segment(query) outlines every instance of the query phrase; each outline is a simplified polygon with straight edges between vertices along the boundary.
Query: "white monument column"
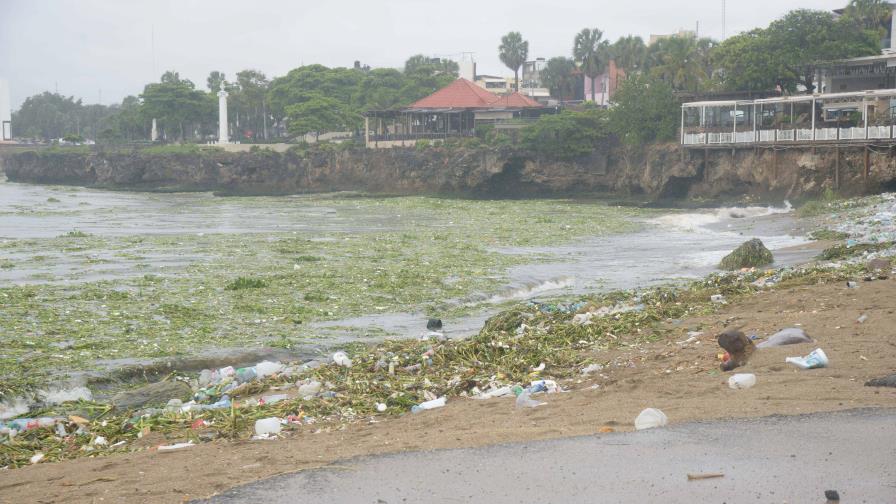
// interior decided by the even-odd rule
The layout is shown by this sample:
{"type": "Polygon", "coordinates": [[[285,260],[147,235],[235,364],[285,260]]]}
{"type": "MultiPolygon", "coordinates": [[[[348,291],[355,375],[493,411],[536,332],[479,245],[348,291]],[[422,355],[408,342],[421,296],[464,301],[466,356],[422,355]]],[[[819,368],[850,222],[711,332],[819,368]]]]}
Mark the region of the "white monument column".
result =
{"type": "Polygon", "coordinates": [[[151,133],[151,141],[155,143],[158,139],[158,133],[157,122],[156,118],[153,118],[152,122],[151,133]]]}
{"type": "Polygon", "coordinates": [[[218,144],[228,144],[229,142],[228,124],[227,105],[227,98],[228,94],[224,89],[224,82],[222,81],[219,93],[218,92],[219,100],[219,137],[218,144]]]}

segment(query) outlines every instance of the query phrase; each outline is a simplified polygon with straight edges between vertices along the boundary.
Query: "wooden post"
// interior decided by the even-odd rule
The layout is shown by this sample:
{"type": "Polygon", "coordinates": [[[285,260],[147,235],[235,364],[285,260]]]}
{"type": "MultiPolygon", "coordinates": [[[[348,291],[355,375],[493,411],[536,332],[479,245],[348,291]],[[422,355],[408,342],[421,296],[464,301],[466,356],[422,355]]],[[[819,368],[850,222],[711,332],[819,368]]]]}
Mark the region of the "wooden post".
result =
{"type": "Polygon", "coordinates": [[[863,178],[866,184],[870,174],[870,149],[867,145],[864,150],[864,169],[863,178]]]}
{"type": "Polygon", "coordinates": [[[709,155],[709,149],[705,147],[704,152],[704,181],[708,181],[709,163],[708,159],[709,155]]]}
{"type": "Polygon", "coordinates": [[[839,190],[840,186],[840,149],[839,145],[835,147],[835,163],[834,184],[835,190],[839,190]]]}

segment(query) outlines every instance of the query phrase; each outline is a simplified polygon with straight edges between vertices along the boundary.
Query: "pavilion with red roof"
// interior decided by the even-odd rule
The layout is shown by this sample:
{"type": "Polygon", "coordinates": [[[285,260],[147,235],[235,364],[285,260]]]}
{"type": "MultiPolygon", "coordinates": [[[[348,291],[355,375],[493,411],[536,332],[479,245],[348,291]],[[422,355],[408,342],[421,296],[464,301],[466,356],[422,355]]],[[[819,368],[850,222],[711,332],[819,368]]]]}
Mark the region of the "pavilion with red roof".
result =
{"type": "Polygon", "coordinates": [[[366,139],[368,147],[403,145],[413,145],[418,139],[440,139],[462,136],[474,136],[476,125],[490,124],[499,129],[517,129],[525,125],[527,120],[532,120],[545,113],[553,113],[555,109],[546,107],[531,98],[516,92],[503,96],[494,94],[466,79],[460,78],[443,88],[403,109],[382,111],[371,111],[366,114],[366,139]]]}

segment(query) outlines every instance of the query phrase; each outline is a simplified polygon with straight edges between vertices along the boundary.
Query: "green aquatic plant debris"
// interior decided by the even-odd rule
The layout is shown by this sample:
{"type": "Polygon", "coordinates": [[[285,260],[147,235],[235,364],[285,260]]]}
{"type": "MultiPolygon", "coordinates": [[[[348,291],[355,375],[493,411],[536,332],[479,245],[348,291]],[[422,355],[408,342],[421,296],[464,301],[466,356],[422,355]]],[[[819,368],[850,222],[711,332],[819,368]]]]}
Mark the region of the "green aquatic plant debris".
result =
{"type": "Polygon", "coordinates": [[[723,258],[719,266],[723,270],[733,271],[744,268],[749,268],[765,266],[773,263],[774,259],[772,254],[761,240],[755,238],[744,243],[731,253],[723,258]]]}
{"type": "Polygon", "coordinates": [[[264,280],[259,278],[239,277],[226,285],[225,289],[228,290],[257,289],[265,288],[269,284],[264,280]]]}

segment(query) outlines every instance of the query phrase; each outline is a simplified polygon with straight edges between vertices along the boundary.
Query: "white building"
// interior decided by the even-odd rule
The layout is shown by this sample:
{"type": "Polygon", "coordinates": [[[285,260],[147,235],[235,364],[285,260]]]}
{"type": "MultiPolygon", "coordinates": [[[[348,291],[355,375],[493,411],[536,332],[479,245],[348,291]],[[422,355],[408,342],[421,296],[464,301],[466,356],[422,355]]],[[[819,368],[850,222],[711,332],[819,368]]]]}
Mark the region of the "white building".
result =
{"type": "Polygon", "coordinates": [[[11,118],[12,106],[10,96],[10,88],[7,80],[0,78],[0,141],[12,141],[12,133],[11,118]]]}

